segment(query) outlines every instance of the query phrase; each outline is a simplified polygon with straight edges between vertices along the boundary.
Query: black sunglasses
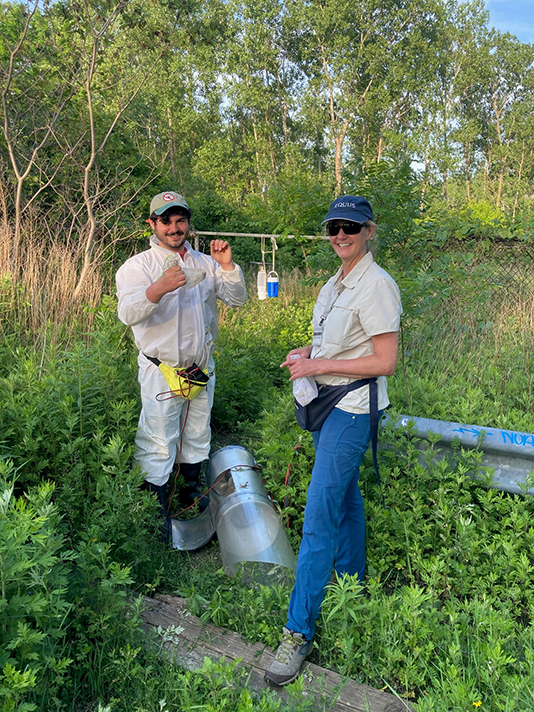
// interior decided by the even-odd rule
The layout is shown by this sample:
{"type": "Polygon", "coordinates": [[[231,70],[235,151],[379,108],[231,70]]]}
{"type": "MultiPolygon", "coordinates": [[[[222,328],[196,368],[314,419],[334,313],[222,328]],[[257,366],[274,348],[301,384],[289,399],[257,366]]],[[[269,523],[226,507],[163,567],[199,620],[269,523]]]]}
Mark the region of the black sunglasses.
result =
{"type": "Polygon", "coordinates": [[[326,225],[326,229],[329,236],[337,236],[341,228],[346,235],[352,235],[359,234],[364,226],[365,225],[360,223],[349,221],[351,222],[336,223],[338,222],[328,222],[326,225]]]}

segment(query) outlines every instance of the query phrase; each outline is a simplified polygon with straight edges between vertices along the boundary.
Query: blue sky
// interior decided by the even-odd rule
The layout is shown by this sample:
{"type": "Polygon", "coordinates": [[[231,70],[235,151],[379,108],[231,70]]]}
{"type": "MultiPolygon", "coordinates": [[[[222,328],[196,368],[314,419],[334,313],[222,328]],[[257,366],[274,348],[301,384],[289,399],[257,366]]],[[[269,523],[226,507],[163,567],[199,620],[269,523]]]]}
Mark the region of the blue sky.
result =
{"type": "Polygon", "coordinates": [[[486,7],[490,13],[490,25],[503,32],[510,32],[523,42],[534,43],[534,0],[486,0],[486,7]]]}

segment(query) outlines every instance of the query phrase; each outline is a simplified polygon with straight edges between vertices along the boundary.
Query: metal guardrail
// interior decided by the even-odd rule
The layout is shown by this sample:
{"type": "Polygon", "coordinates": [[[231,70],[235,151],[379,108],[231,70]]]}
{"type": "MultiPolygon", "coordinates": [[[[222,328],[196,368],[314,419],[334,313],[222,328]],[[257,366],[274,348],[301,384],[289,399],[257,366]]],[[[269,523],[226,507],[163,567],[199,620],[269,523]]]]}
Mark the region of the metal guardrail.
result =
{"type": "MultiPolygon", "coordinates": [[[[453,452],[453,443],[465,448],[478,449],[482,452],[481,466],[494,469],[493,481],[490,486],[510,493],[534,495],[534,485],[525,492],[527,484],[531,485],[534,472],[534,434],[467,424],[400,415],[393,424],[394,429],[410,428],[410,433],[419,438],[428,439],[429,434],[438,434],[442,437],[437,444],[445,452],[453,452]]],[[[392,423],[392,419],[386,416],[382,423],[392,423]]]]}

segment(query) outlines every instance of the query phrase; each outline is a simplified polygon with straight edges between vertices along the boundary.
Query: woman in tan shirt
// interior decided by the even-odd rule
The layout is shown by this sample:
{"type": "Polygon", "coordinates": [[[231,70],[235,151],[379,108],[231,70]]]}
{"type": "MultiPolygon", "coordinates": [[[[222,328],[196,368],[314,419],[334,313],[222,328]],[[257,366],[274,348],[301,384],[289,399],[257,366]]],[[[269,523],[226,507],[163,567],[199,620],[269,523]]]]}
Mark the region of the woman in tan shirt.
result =
{"type": "MultiPolygon", "coordinates": [[[[365,567],[365,526],[363,500],[358,486],[359,468],[371,437],[370,388],[366,385],[344,395],[330,412],[320,429],[312,433],[316,452],[316,457],[308,493],[295,585],[290,600],[287,624],[273,662],[266,672],[266,680],[278,685],[286,685],[295,679],[311,647],[316,621],[333,568],[341,576],[345,574],[363,579],[365,567]]],[[[396,369],[401,308],[399,289],[392,278],[375,263],[367,247],[376,227],[371,206],[365,198],[358,196],[342,196],[332,203],[325,221],[331,244],[341,261],[341,267],[321,290],[313,313],[313,343],[291,351],[282,365],[289,368],[291,381],[301,377],[313,377],[318,385],[341,386],[363,379],[376,380],[378,416],[388,405],[386,376],[393,374],[396,369]]]]}

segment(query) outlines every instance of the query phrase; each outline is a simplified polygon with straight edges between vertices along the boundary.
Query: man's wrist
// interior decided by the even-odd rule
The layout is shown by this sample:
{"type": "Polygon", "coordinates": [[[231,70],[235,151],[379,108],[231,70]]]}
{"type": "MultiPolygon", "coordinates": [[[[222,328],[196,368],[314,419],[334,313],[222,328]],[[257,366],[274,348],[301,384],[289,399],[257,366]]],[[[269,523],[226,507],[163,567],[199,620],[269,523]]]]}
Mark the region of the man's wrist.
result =
{"type": "Polygon", "coordinates": [[[220,264],[222,270],[223,269],[225,271],[230,272],[234,271],[236,267],[235,262],[234,264],[233,261],[230,263],[224,264],[220,264]]]}
{"type": "Polygon", "coordinates": [[[145,292],[147,299],[151,302],[155,304],[159,303],[163,295],[160,290],[157,282],[155,282],[147,288],[145,292]]]}

